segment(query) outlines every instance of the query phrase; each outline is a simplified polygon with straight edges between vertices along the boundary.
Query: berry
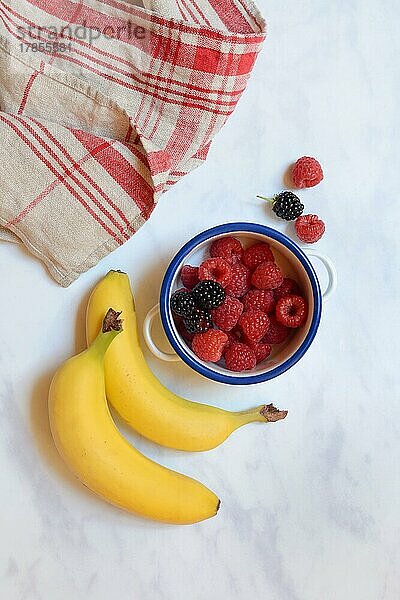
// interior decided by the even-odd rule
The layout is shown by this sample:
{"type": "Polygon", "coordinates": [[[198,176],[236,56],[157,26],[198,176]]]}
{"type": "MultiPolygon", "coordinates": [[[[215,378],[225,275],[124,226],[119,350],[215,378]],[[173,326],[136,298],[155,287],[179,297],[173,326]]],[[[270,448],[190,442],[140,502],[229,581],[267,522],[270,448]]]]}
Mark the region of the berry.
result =
{"type": "Polygon", "coordinates": [[[254,351],[256,358],[256,364],[258,364],[266,359],[271,353],[272,349],[271,345],[261,342],[256,343],[246,339],[246,344],[254,351]]]}
{"type": "Polygon", "coordinates": [[[268,244],[263,242],[252,245],[244,251],[243,256],[242,262],[250,271],[254,271],[258,265],[264,262],[269,261],[274,262],[274,256],[268,244]]]}
{"type": "Polygon", "coordinates": [[[231,266],[231,280],[225,289],[227,294],[234,297],[241,298],[250,288],[250,283],[251,273],[247,267],[240,263],[237,263],[231,266]]]}
{"type": "Polygon", "coordinates": [[[183,321],[178,321],[180,322],[176,322],[177,330],[178,332],[188,345],[191,347],[194,335],[193,333],[189,333],[184,324],[183,321]]]}
{"type": "Polygon", "coordinates": [[[214,241],[211,245],[210,249],[210,253],[211,257],[217,257],[222,258],[230,264],[240,261],[243,253],[243,249],[240,241],[232,237],[224,237],[214,241]]]}
{"type": "Polygon", "coordinates": [[[278,194],[273,197],[273,204],[272,209],[277,216],[285,220],[290,221],[294,220],[298,217],[303,213],[304,207],[299,198],[293,193],[288,191],[285,191],[278,194]]]}
{"type": "Polygon", "coordinates": [[[245,344],[237,342],[229,344],[224,353],[224,356],[227,369],[231,371],[240,372],[254,368],[256,364],[256,356],[253,350],[245,344]]]}
{"type": "Polygon", "coordinates": [[[198,274],[200,280],[209,280],[218,282],[221,286],[225,288],[230,281],[231,277],[231,268],[229,264],[224,259],[220,258],[213,258],[205,260],[200,266],[198,274]]]}
{"type": "Polygon", "coordinates": [[[237,343],[241,341],[241,333],[237,330],[232,330],[228,332],[227,331],[228,340],[224,348],[224,353],[230,344],[235,343],[237,343]]]}
{"type": "Polygon", "coordinates": [[[186,317],[190,316],[195,307],[195,302],[192,295],[190,291],[185,289],[182,289],[175,292],[172,296],[170,301],[170,305],[172,310],[175,314],[179,316],[186,317]]]}
{"type": "Polygon", "coordinates": [[[273,294],[276,301],[285,296],[295,294],[300,294],[300,289],[296,281],[290,278],[284,278],[283,283],[277,288],[273,289],[273,294]]]}
{"type": "Polygon", "coordinates": [[[276,317],[278,321],[287,327],[292,328],[296,328],[302,326],[305,322],[307,318],[307,305],[305,300],[301,296],[295,295],[290,295],[282,298],[277,302],[276,311],[276,317]]]}
{"type": "Polygon", "coordinates": [[[237,323],[243,311],[243,304],[236,298],[229,296],[227,296],[222,304],[217,308],[212,311],[212,318],[214,323],[217,328],[225,332],[231,331],[237,323]]]}
{"type": "Polygon", "coordinates": [[[252,289],[243,297],[242,301],[246,312],[253,310],[260,310],[266,313],[270,312],[275,308],[275,304],[274,293],[270,290],[264,290],[252,289]]]}
{"type": "Polygon", "coordinates": [[[323,221],[316,215],[309,214],[298,218],[295,223],[295,227],[296,233],[300,240],[306,243],[313,243],[319,240],[323,235],[325,231],[325,225],[323,221]]]}
{"type": "Polygon", "coordinates": [[[286,340],[290,332],[288,328],[279,322],[277,320],[275,316],[271,314],[270,319],[270,325],[268,331],[262,339],[262,343],[271,344],[279,344],[286,340]]]}
{"type": "Polygon", "coordinates": [[[182,282],[185,288],[193,289],[199,280],[198,271],[199,271],[198,267],[194,267],[189,265],[186,265],[181,268],[180,277],[182,282]]]}
{"type": "Polygon", "coordinates": [[[204,281],[200,281],[195,287],[192,292],[193,299],[197,306],[205,310],[209,310],[216,308],[222,304],[225,298],[226,294],[221,285],[215,281],[210,281],[206,280],[204,281]]]}
{"type": "Polygon", "coordinates": [[[221,359],[223,350],[228,338],[227,334],[221,331],[214,329],[210,329],[204,333],[199,333],[194,336],[192,344],[192,348],[195,354],[201,359],[205,361],[217,362],[221,359]]]}
{"type": "Polygon", "coordinates": [[[263,312],[259,310],[255,310],[253,311],[247,312],[242,315],[239,320],[239,326],[244,335],[250,340],[254,342],[259,342],[266,333],[269,327],[270,321],[267,315],[263,312]]]}
{"type": "Polygon", "coordinates": [[[292,169],[291,175],[294,186],[299,189],[312,187],[320,183],[323,178],[323,171],[319,162],[313,158],[305,156],[297,160],[292,169]]]}
{"type": "Polygon", "coordinates": [[[275,263],[271,262],[265,262],[258,266],[252,275],[251,282],[253,286],[259,289],[274,289],[280,286],[283,282],[283,277],[282,273],[280,269],[275,263]]]}
{"type": "Polygon", "coordinates": [[[189,318],[184,318],[183,321],[185,327],[188,333],[192,334],[199,333],[203,333],[212,327],[212,321],[210,313],[207,312],[197,307],[196,306],[189,318]]]}

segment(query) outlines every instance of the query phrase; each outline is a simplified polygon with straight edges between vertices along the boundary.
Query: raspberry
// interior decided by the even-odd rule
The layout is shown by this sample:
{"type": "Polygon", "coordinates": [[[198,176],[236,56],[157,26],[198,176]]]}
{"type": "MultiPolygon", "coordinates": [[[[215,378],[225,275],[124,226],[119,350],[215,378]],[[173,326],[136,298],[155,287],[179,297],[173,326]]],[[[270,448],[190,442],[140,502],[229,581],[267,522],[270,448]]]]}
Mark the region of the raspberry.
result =
{"type": "Polygon", "coordinates": [[[306,243],[313,243],[319,240],[323,235],[325,231],[325,225],[323,221],[319,219],[318,215],[309,214],[298,218],[295,223],[295,227],[296,233],[300,240],[306,243]]]}
{"type": "Polygon", "coordinates": [[[267,315],[263,312],[259,310],[255,310],[253,311],[247,312],[242,315],[239,320],[239,326],[244,335],[250,340],[254,342],[258,342],[265,335],[268,330],[270,321],[267,315]]]}
{"type": "Polygon", "coordinates": [[[223,350],[228,338],[227,334],[221,331],[214,329],[210,329],[206,332],[197,334],[193,337],[192,348],[195,354],[201,359],[205,361],[217,362],[221,359],[223,350]]]}
{"type": "Polygon", "coordinates": [[[236,298],[227,295],[222,305],[212,311],[212,318],[214,323],[217,328],[225,332],[231,331],[237,323],[243,311],[243,304],[236,298]]]}
{"type": "Polygon", "coordinates": [[[234,329],[228,332],[226,332],[228,337],[228,340],[224,348],[224,353],[230,344],[235,343],[237,343],[241,341],[241,332],[238,332],[240,331],[234,329]]]}
{"type": "Polygon", "coordinates": [[[196,307],[188,318],[184,318],[183,321],[185,327],[188,333],[192,334],[199,333],[203,333],[212,327],[212,321],[210,313],[207,312],[197,307],[196,307]]]}
{"type": "Polygon", "coordinates": [[[205,260],[200,266],[199,269],[199,280],[209,280],[218,282],[221,286],[225,288],[230,281],[231,277],[231,268],[229,264],[224,259],[220,258],[213,258],[205,260]]]}
{"type": "Polygon", "coordinates": [[[275,304],[274,293],[270,290],[264,290],[252,289],[242,299],[245,311],[247,312],[253,310],[260,310],[266,313],[270,312],[275,308],[275,304]]]}
{"type": "Polygon", "coordinates": [[[253,350],[246,345],[240,342],[229,344],[229,345],[224,353],[224,356],[227,369],[232,371],[239,372],[252,369],[256,366],[256,356],[253,350]]]}
{"type": "Polygon", "coordinates": [[[200,281],[195,287],[192,292],[192,295],[196,304],[201,308],[208,310],[216,308],[222,304],[225,298],[226,294],[224,290],[220,284],[214,281],[209,281],[200,281]]]}
{"type": "Polygon", "coordinates": [[[280,299],[277,304],[276,309],[276,317],[278,321],[287,327],[292,328],[296,328],[302,326],[305,322],[307,318],[307,305],[305,300],[301,296],[295,295],[290,295],[280,299]]]}
{"type": "Polygon", "coordinates": [[[266,359],[271,353],[272,349],[271,345],[262,342],[256,343],[246,339],[246,344],[254,351],[256,358],[256,364],[258,364],[266,359]]]}
{"type": "Polygon", "coordinates": [[[212,243],[210,249],[210,253],[211,257],[217,257],[222,258],[230,264],[240,261],[243,253],[243,249],[240,241],[232,237],[225,237],[216,240],[212,243]]]}
{"type": "Polygon", "coordinates": [[[170,301],[170,305],[172,310],[175,314],[179,316],[186,317],[190,316],[195,307],[195,302],[192,295],[190,291],[185,289],[182,289],[175,292],[172,296],[170,301]]]}
{"type": "Polygon", "coordinates": [[[294,186],[299,189],[312,187],[320,183],[323,178],[323,171],[319,162],[313,158],[304,156],[296,161],[292,169],[291,175],[294,186]]]}
{"type": "Polygon", "coordinates": [[[278,322],[275,316],[271,314],[270,319],[270,325],[268,330],[266,334],[262,339],[262,343],[271,344],[279,344],[286,340],[290,332],[290,330],[282,324],[278,322]]]}
{"type": "Polygon", "coordinates": [[[250,279],[251,275],[249,269],[240,263],[237,263],[231,266],[231,280],[225,289],[227,294],[238,298],[242,297],[250,288],[250,279]]]}
{"type": "Polygon", "coordinates": [[[251,270],[249,271],[254,271],[259,264],[270,261],[274,262],[274,256],[268,244],[263,242],[252,245],[244,251],[242,261],[245,266],[251,270]]]}
{"type": "Polygon", "coordinates": [[[285,296],[295,294],[300,294],[300,289],[296,281],[290,278],[284,278],[283,283],[277,288],[273,289],[273,294],[276,301],[285,296]]]}
{"type": "Polygon", "coordinates": [[[193,289],[198,282],[199,281],[198,272],[199,271],[198,267],[194,267],[189,265],[186,265],[181,268],[180,277],[182,282],[185,288],[193,289]]]}
{"type": "Polygon", "coordinates": [[[252,276],[251,281],[255,288],[264,289],[274,289],[280,286],[283,282],[283,277],[282,273],[280,269],[275,263],[271,262],[264,262],[256,268],[252,276]]]}

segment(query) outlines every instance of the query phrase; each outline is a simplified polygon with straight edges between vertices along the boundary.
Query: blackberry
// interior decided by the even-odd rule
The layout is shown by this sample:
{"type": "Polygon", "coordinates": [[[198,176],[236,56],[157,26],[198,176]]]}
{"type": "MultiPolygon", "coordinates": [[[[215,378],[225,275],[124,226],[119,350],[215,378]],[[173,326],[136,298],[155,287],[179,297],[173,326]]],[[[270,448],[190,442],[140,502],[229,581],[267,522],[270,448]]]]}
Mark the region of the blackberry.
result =
{"type": "Polygon", "coordinates": [[[187,290],[177,290],[172,296],[170,301],[170,305],[173,312],[177,315],[183,317],[189,317],[192,313],[195,308],[195,302],[193,297],[191,293],[187,290]]]}
{"type": "Polygon", "coordinates": [[[272,203],[272,209],[277,216],[285,220],[290,221],[297,219],[304,211],[304,206],[296,195],[289,191],[284,191],[271,198],[267,198],[260,196],[256,196],[272,203]]]}
{"type": "Polygon", "coordinates": [[[205,310],[210,310],[218,307],[224,302],[226,294],[224,289],[218,282],[210,280],[202,280],[193,288],[192,295],[197,306],[205,310]]]}
{"type": "Polygon", "coordinates": [[[199,333],[204,333],[212,327],[212,321],[210,313],[207,312],[197,307],[196,306],[189,318],[184,318],[183,322],[187,332],[192,334],[199,333]]]}

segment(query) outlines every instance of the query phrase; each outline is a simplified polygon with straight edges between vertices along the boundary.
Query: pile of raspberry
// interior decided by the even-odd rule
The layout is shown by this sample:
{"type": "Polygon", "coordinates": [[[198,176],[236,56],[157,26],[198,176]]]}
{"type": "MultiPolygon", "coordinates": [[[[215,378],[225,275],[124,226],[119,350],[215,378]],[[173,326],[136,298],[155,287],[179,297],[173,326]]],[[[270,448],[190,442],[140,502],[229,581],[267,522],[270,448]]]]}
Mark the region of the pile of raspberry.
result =
{"type": "Polygon", "coordinates": [[[250,370],[269,357],[275,345],[284,343],[292,330],[301,327],[306,322],[308,309],[307,304],[296,281],[285,276],[277,264],[270,246],[264,242],[258,242],[244,249],[239,240],[233,237],[224,237],[213,242],[210,247],[210,257],[203,261],[198,267],[187,265],[182,268],[180,275],[183,287],[175,292],[171,298],[171,307],[179,333],[196,355],[202,360],[220,364],[229,370],[239,372],[250,370]]]}

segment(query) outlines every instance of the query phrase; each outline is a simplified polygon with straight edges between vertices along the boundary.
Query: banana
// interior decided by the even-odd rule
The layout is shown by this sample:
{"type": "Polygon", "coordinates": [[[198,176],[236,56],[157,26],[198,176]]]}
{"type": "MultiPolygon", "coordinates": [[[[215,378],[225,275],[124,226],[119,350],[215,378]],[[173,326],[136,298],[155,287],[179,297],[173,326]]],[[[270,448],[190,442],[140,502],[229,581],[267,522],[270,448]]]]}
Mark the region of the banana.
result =
{"type": "Polygon", "coordinates": [[[215,516],[219,507],[219,501],[216,495],[198,481],[168,469],[148,459],[127,442],[118,430],[112,419],[105,396],[104,355],[115,337],[122,335],[119,314],[109,309],[100,332],[90,347],[83,353],[67,361],[57,372],[52,382],[49,394],[49,415],[52,434],[57,448],[67,465],[86,486],[105,500],[124,509],[155,520],[177,524],[190,524],[215,516]]]}
{"type": "Polygon", "coordinates": [[[124,314],[124,330],[107,352],[105,361],[106,394],[109,402],[129,425],[145,437],[163,446],[186,451],[205,451],[217,447],[236,429],[251,422],[268,422],[277,421],[286,417],[287,411],[280,411],[271,405],[264,405],[246,411],[232,412],[186,400],[174,394],[161,384],[148,367],[140,347],[134,303],[130,286],[128,275],[119,271],[110,271],[95,288],[90,298],[87,313],[87,337],[89,343],[95,339],[101,326],[102,319],[109,306],[117,306],[124,314]]]}

